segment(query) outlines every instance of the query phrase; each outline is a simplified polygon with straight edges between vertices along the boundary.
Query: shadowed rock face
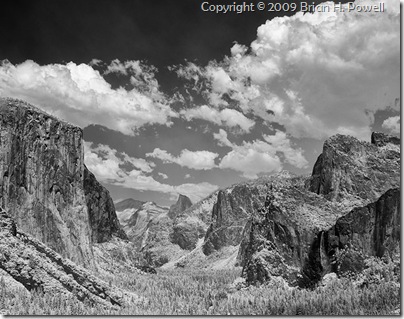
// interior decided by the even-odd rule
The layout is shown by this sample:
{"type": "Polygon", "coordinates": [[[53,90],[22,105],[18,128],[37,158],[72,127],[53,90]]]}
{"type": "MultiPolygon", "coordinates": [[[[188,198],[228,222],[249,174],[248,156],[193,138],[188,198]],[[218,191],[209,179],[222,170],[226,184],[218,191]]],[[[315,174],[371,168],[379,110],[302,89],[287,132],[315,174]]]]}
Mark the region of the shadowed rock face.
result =
{"type": "Polygon", "coordinates": [[[96,179],[94,175],[84,166],[84,188],[86,199],[91,228],[91,238],[93,243],[101,243],[110,240],[113,235],[126,240],[128,239],[124,231],[122,230],[116,214],[114,204],[109,194],[108,190],[103,187],[96,179]]]}
{"type": "Polygon", "coordinates": [[[394,260],[399,255],[401,219],[400,212],[400,190],[396,188],[388,191],[380,197],[377,201],[362,207],[355,208],[347,214],[339,218],[331,228],[325,231],[318,233],[313,242],[309,257],[303,270],[304,280],[308,283],[316,282],[320,280],[323,275],[329,272],[333,272],[340,274],[347,272],[356,272],[361,271],[364,267],[364,258],[369,256],[386,257],[394,260]]]}
{"type": "Polygon", "coordinates": [[[379,147],[384,146],[385,146],[388,144],[400,145],[400,138],[382,133],[378,132],[373,132],[371,136],[371,143],[379,147]]]}
{"type": "Polygon", "coordinates": [[[24,102],[11,99],[0,99],[0,205],[5,208],[21,230],[39,240],[65,257],[86,266],[93,267],[92,239],[98,242],[107,239],[113,234],[122,235],[117,228],[115,212],[110,210],[113,206],[107,191],[85,170],[83,153],[83,135],[81,129],[57,119],[24,102]]]}
{"type": "Polygon", "coordinates": [[[14,221],[0,208],[0,268],[4,270],[16,280],[23,284],[28,290],[41,289],[45,292],[52,293],[72,294],[78,299],[82,301],[88,301],[94,304],[100,304],[108,307],[115,306],[119,306],[130,301],[135,302],[141,298],[133,294],[128,294],[96,278],[88,271],[76,265],[69,260],[65,259],[60,255],[37,240],[28,235],[18,231],[14,221]]]}
{"type": "Polygon", "coordinates": [[[300,271],[310,250],[313,239],[319,231],[329,229],[341,214],[341,207],[309,191],[305,187],[306,178],[300,177],[290,177],[283,179],[276,179],[272,181],[273,188],[266,189],[272,198],[266,210],[264,204],[253,213],[245,228],[239,252],[238,260],[243,269],[242,275],[251,283],[268,281],[272,276],[282,276],[292,285],[298,285],[300,271]]]}
{"type": "Polygon", "coordinates": [[[176,215],[175,220],[174,218],[172,229],[170,233],[170,240],[173,244],[177,244],[181,249],[188,250],[193,250],[197,245],[199,239],[204,238],[207,230],[212,220],[212,208],[217,199],[217,191],[204,199],[189,207],[182,212],[176,215]]]}
{"type": "Polygon", "coordinates": [[[168,211],[168,215],[171,219],[175,219],[177,216],[188,208],[192,206],[192,202],[191,201],[187,196],[179,194],[179,197],[176,203],[171,206],[169,212],[168,211]]]}
{"type": "Polygon", "coordinates": [[[241,184],[228,189],[218,191],[217,198],[212,210],[212,221],[206,233],[203,247],[203,251],[206,256],[218,250],[225,246],[231,245],[235,246],[241,243],[243,230],[252,212],[259,207],[260,195],[258,188],[254,185],[241,184]]]}
{"type": "Polygon", "coordinates": [[[206,226],[199,220],[195,218],[189,218],[185,220],[174,224],[172,228],[172,233],[170,233],[170,238],[171,242],[179,245],[183,249],[187,250],[191,250],[195,248],[199,238],[201,238],[205,235],[206,231],[206,226]]]}

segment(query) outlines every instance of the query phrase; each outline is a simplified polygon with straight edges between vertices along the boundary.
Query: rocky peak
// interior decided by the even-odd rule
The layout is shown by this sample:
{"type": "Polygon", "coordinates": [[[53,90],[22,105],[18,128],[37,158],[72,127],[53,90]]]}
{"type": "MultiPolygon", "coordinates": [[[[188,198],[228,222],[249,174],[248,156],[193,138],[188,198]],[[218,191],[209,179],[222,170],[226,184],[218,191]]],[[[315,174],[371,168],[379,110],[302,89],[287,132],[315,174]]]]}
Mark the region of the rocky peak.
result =
{"type": "Polygon", "coordinates": [[[335,201],[352,201],[359,199],[368,203],[377,199],[390,188],[399,187],[400,183],[400,177],[397,173],[400,169],[400,155],[399,148],[386,148],[375,146],[390,143],[397,143],[397,138],[387,136],[381,133],[372,133],[372,143],[360,141],[351,136],[337,135],[331,137],[325,141],[322,154],[318,158],[314,166],[311,179],[308,186],[310,190],[318,194],[324,195],[327,199],[335,201]]]}
{"type": "Polygon", "coordinates": [[[177,202],[171,206],[169,211],[168,216],[173,219],[188,208],[192,206],[192,202],[191,201],[187,196],[180,194],[179,195],[177,202]]]}

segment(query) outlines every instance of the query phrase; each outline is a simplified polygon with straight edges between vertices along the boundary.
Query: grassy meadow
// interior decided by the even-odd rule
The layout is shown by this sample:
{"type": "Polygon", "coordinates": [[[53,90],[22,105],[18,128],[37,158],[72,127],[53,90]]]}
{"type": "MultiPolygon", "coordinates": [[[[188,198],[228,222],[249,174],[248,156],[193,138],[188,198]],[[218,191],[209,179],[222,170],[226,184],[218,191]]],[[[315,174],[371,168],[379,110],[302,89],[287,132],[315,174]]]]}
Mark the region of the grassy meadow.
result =
{"type": "Polygon", "coordinates": [[[366,271],[359,276],[336,279],[325,285],[320,285],[312,290],[288,287],[281,278],[275,279],[270,283],[264,285],[245,287],[240,277],[241,269],[200,271],[183,269],[167,270],[159,270],[157,275],[122,273],[118,275],[105,277],[104,280],[123,289],[134,292],[146,299],[142,303],[129,305],[118,310],[108,309],[79,302],[75,299],[60,295],[49,295],[36,291],[29,294],[25,289],[6,285],[4,280],[0,276],[0,313],[14,315],[230,315],[368,315],[386,315],[396,313],[400,307],[400,285],[398,276],[391,267],[375,260],[366,271]]]}

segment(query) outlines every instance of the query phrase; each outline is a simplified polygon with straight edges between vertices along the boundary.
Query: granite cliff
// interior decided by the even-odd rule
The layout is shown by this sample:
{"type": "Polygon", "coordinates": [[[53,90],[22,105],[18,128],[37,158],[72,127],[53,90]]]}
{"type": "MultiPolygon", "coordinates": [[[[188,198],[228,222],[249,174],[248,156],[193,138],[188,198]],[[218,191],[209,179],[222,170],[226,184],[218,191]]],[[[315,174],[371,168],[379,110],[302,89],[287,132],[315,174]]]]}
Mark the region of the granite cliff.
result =
{"type": "Polygon", "coordinates": [[[163,218],[167,219],[168,209],[160,206],[152,202],[142,202],[131,199],[127,199],[116,204],[117,210],[117,215],[122,226],[130,241],[134,243],[137,250],[141,249],[145,246],[149,236],[150,228],[155,224],[159,223],[163,218]],[[118,209],[126,208],[122,210],[118,210],[118,209]]]}
{"type": "Polygon", "coordinates": [[[92,248],[92,244],[110,239],[112,235],[127,238],[121,230],[108,191],[96,181],[93,175],[85,168],[83,154],[83,134],[81,129],[59,120],[29,104],[22,101],[11,99],[0,99],[0,204],[15,221],[18,227],[25,233],[42,242],[63,256],[88,267],[94,267],[92,248]]]}
{"type": "Polygon", "coordinates": [[[400,234],[401,224],[400,201],[400,190],[396,187],[385,192],[378,200],[363,207],[359,207],[355,208],[347,214],[339,218],[332,227],[327,230],[318,233],[314,240],[303,270],[303,275],[305,283],[310,283],[319,281],[323,275],[333,272],[339,275],[350,272],[355,273],[362,271],[365,267],[365,258],[372,256],[382,257],[386,260],[400,260],[400,234]]]}
{"type": "Polygon", "coordinates": [[[372,143],[357,140],[356,138],[350,136],[336,135],[326,140],[324,144],[322,153],[318,158],[313,169],[312,177],[309,183],[309,189],[315,193],[323,195],[328,199],[334,201],[351,201],[359,199],[365,202],[371,202],[376,200],[385,192],[390,188],[399,187],[400,183],[399,173],[400,167],[400,145],[396,143],[398,138],[387,136],[381,133],[372,133],[372,143]]]}
{"type": "Polygon", "coordinates": [[[312,176],[298,179],[288,178],[279,183],[274,182],[268,192],[269,197],[267,202],[254,212],[244,232],[244,237],[239,254],[239,259],[243,267],[243,276],[250,282],[264,282],[274,276],[282,276],[292,285],[310,286],[319,281],[323,275],[331,271],[339,273],[352,268],[359,270],[364,267],[363,261],[366,256],[382,256],[386,254],[392,259],[399,245],[400,224],[399,219],[400,196],[398,190],[400,186],[400,149],[395,138],[378,133],[372,135],[372,143],[363,142],[349,136],[336,135],[328,139],[324,144],[323,152],[319,157],[314,167],[312,176]]]}
{"type": "Polygon", "coordinates": [[[168,215],[170,218],[175,219],[177,216],[188,208],[192,206],[192,202],[191,201],[187,196],[180,194],[179,195],[177,202],[171,206],[169,210],[168,215]]]}

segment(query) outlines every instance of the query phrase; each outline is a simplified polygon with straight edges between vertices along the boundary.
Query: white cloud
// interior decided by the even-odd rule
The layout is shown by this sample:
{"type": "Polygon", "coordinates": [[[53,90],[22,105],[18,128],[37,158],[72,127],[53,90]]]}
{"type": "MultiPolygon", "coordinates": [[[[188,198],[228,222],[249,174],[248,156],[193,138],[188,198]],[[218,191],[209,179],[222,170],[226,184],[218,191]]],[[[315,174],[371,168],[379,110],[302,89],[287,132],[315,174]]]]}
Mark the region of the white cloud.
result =
{"type": "Polygon", "coordinates": [[[127,75],[133,73],[137,75],[141,74],[142,72],[141,62],[139,61],[128,61],[122,62],[118,59],[115,59],[109,64],[106,71],[105,70],[105,74],[112,73],[119,73],[125,75],[127,75]]]}
{"type": "MultiPolygon", "coordinates": [[[[127,90],[123,88],[113,89],[109,83],[105,81],[101,74],[89,65],[70,62],[66,64],[51,64],[41,66],[30,59],[20,64],[14,65],[7,61],[0,62],[0,96],[21,98],[65,120],[82,127],[91,124],[100,124],[129,135],[133,134],[133,129],[148,123],[170,124],[170,117],[177,117],[176,113],[172,111],[167,100],[158,89],[158,85],[151,70],[147,69],[143,72],[136,69],[132,82],[139,84],[139,88],[127,90]]],[[[135,62],[127,62],[127,67],[133,70],[135,62]]],[[[90,64],[94,65],[100,61],[96,60],[90,64]]]]}
{"type": "Polygon", "coordinates": [[[387,119],[382,123],[382,127],[390,131],[395,134],[399,134],[400,132],[400,116],[395,116],[387,119]]]}
{"type": "Polygon", "coordinates": [[[218,154],[213,152],[205,151],[197,151],[193,152],[186,149],[182,151],[180,155],[176,157],[170,154],[167,151],[157,148],[156,147],[152,153],[147,153],[146,156],[160,159],[166,163],[175,163],[181,166],[186,167],[197,170],[208,170],[217,166],[214,161],[218,154]]]}
{"type": "Polygon", "coordinates": [[[119,180],[127,175],[127,169],[123,168],[124,164],[125,166],[132,168],[128,170],[136,170],[145,173],[151,173],[155,164],[142,159],[130,157],[126,153],[117,151],[111,148],[108,145],[98,144],[95,148],[92,143],[84,141],[84,157],[86,166],[98,177],[103,181],[114,180],[119,180]]]}
{"type": "Polygon", "coordinates": [[[205,182],[204,182],[196,184],[190,183],[188,183],[182,184],[174,187],[177,194],[181,194],[185,195],[191,199],[192,203],[195,203],[200,200],[206,197],[218,189],[218,187],[209,183],[205,182]]]}
{"type": "MultiPolygon", "coordinates": [[[[99,145],[94,148],[92,143],[84,142],[85,152],[85,163],[89,170],[94,173],[97,179],[108,184],[135,189],[139,191],[153,191],[167,193],[176,198],[180,193],[186,195],[194,202],[198,201],[218,189],[218,186],[206,182],[194,184],[192,183],[187,183],[179,185],[171,185],[158,182],[151,176],[146,175],[151,172],[154,165],[143,160],[130,157],[126,153],[121,153],[113,149],[106,145],[99,145]],[[133,167],[127,167],[128,164],[133,164],[133,167]]],[[[157,173],[164,178],[168,175],[161,173],[157,173]]]]}
{"type": "Polygon", "coordinates": [[[290,140],[287,136],[285,132],[278,131],[273,135],[263,135],[264,139],[272,146],[273,150],[272,152],[282,152],[285,158],[286,162],[298,168],[303,168],[307,167],[308,163],[303,154],[303,150],[300,148],[293,148],[290,140]]]}
{"type": "Polygon", "coordinates": [[[275,155],[269,154],[252,148],[246,147],[240,147],[236,149],[231,151],[226,155],[225,155],[221,161],[220,166],[221,169],[229,168],[238,171],[243,172],[243,175],[248,178],[256,178],[258,173],[269,173],[276,172],[281,170],[282,165],[279,158],[275,155]]]}
{"type": "Polygon", "coordinates": [[[215,139],[219,141],[219,145],[222,146],[227,146],[233,148],[234,146],[229,140],[227,134],[227,132],[220,128],[219,133],[215,133],[213,134],[214,138],[215,139]]]}
{"type": "Polygon", "coordinates": [[[240,112],[236,110],[227,108],[220,111],[206,105],[199,106],[199,107],[183,110],[179,113],[184,116],[187,120],[198,119],[202,119],[214,123],[218,125],[224,125],[230,127],[240,127],[244,132],[249,132],[255,123],[253,120],[249,119],[240,112]]]}
{"type": "Polygon", "coordinates": [[[164,179],[168,179],[168,175],[167,175],[163,173],[159,172],[158,175],[162,177],[164,179]]]}
{"type": "Polygon", "coordinates": [[[280,171],[283,166],[280,156],[284,155],[284,161],[296,167],[301,168],[307,167],[308,163],[303,154],[303,150],[299,148],[294,148],[291,143],[285,132],[278,131],[273,135],[263,135],[265,141],[259,140],[255,140],[251,142],[243,142],[240,146],[230,142],[225,131],[221,129],[218,134],[214,134],[214,138],[219,141],[219,145],[231,147],[233,149],[223,157],[219,165],[221,169],[229,168],[243,173],[243,176],[250,178],[256,178],[259,173],[271,173],[280,171]]]}
{"type": "MultiPolygon", "coordinates": [[[[251,43],[249,50],[244,46],[235,43],[231,50],[231,56],[219,63],[211,62],[205,67],[185,67],[189,73],[198,74],[198,84],[206,82],[201,92],[213,106],[225,106],[229,104],[229,99],[238,104],[245,115],[250,111],[268,121],[283,125],[287,133],[297,138],[306,137],[321,139],[336,133],[348,132],[356,137],[368,140],[374,112],[392,104],[395,99],[400,96],[400,6],[398,1],[388,0],[383,2],[386,9],[385,13],[352,11],[323,13],[298,13],[293,16],[278,17],[268,21],[257,29],[257,39],[251,43]]],[[[357,0],[356,4],[375,4],[369,0],[357,0]]],[[[329,6],[334,7],[330,1],[329,6]]]]}

